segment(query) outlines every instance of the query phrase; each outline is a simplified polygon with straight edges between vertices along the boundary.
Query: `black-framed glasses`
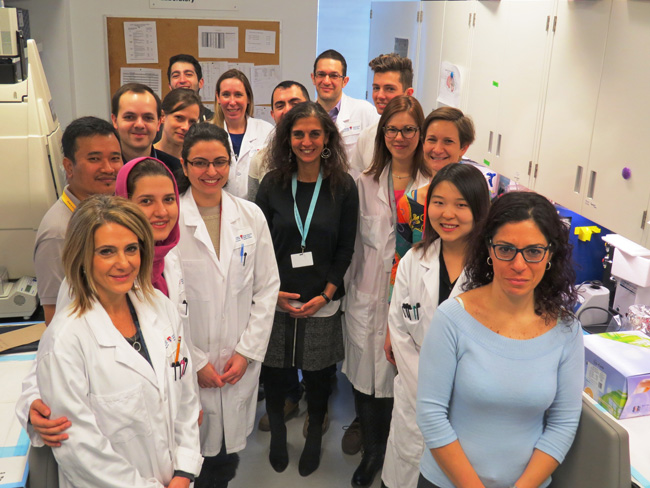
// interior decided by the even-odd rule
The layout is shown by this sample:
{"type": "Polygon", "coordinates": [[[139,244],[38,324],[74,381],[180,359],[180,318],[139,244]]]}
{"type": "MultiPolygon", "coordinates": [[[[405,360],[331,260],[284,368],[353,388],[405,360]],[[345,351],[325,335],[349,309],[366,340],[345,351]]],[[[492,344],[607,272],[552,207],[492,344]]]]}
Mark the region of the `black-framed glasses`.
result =
{"type": "Polygon", "coordinates": [[[390,139],[394,139],[398,133],[401,133],[404,139],[412,139],[416,135],[419,130],[419,128],[415,126],[406,126],[401,129],[394,127],[390,126],[386,126],[383,128],[386,138],[390,139]]]}
{"type": "Polygon", "coordinates": [[[316,79],[321,80],[326,79],[324,78],[329,77],[331,81],[335,82],[343,78],[343,75],[340,74],[336,72],[333,72],[329,73],[321,71],[318,71],[314,74],[316,79]]]}
{"type": "Polygon", "coordinates": [[[217,169],[220,169],[228,165],[229,165],[230,161],[226,159],[218,159],[214,161],[208,161],[198,159],[200,160],[187,160],[187,163],[200,170],[207,170],[211,164],[217,169]]]}
{"type": "Polygon", "coordinates": [[[531,263],[536,263],[541,262],[545,257],[547,252],[551,247],[550,243],[547,247],[539,246],[530,246],[523,248],[516,248],[515,246],[508,244],[493,244],[490,240],[489,245],[492,249],[496,258],[502,261],[510,261],[514,260],[517,254],[521,253],[525,261],[531,263]]]}

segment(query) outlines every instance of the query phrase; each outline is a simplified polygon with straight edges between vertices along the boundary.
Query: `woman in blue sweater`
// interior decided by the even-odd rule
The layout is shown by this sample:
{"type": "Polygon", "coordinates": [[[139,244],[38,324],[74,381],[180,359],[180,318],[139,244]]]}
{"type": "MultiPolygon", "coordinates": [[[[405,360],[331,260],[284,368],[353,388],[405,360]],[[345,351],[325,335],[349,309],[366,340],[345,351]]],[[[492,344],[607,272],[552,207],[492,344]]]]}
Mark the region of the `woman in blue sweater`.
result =
{"type": "Polygon", "coordinates": [[[467,268],[467,292],[446,301],[438,308],[423,344],[420,357],[417,403],[417,420],[427,447],[420,463],[421,473],[418,487],[463,488],[547,487],[554,470],[563,460],[572,443],[580,416],[584,356],[581,327],[570,311],[576,298],[568,230],[560,220],[554,207],[547,199],[535,193],[513,192],[503,196],[493,204],[482,232],[476,235],[467,268]]]}

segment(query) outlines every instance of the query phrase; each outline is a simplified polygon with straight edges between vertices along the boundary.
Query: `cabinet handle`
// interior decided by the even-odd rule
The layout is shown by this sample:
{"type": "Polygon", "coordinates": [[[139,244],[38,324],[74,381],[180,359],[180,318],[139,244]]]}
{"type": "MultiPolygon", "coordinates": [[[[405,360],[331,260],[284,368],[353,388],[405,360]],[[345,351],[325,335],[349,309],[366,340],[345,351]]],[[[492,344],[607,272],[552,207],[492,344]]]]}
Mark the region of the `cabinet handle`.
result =
{"type": "Polygon", "coordinates": [[[492,153],[493,139],[494,134],[493,131],[490,131],[488,147],[488,153],[492,153]]]}
{"type": "Polygon", "coordinates": [[[547,16],[546,25],[546,32],[550,31],[549,30],[550,22],[550,16],[551,15],[547,16]]]}
{"type": "Polygon", "coordinates": [[[582,177],[583,171],[583,167],[579,165],[577,167],[575,182],[574,187],[574,192],[579,194],[580,192],[582,177]]]}
{"type": "Polygon", "coordinates": [[[534,174],[534,178],[536,179],[538,174],[538,163],[536,163],[535,166],[534,174]]]}
{"type": "Polygon", "coordinates": [[[468,26],[471,27],[472,15],[471,11],[469,14],[468,22],[468,26]]]}
{"type": "Polygon", "coordinates": [[[647,210],[644,210],[643,214],[642,215],[641,229],[644,230],[645,228],[647,216],[647,210]]]}
{"type": "Polygon", "coordinates": [[[474,13],[473,16],[473,27],[475,26],[476,22],[476,13],[474,13]]]}
{"type": "Polygon", "coordinates": [[[497,142],[496,155],[498,157],[500,156],[500,152],[502,136],[501,134],[498,134],[497,142]]]}
{"type": "Polygon", "coordinates": [[[528,176],[532,175],[531,174],[532,168],[532,161],[533,160],[529,161],[528,172],[528,176]]]}
{"type": "Polygon", "coordinates": [[[590,174],[588,190],[587,194],[587,198],[588,198],[592,199],[594,194],[596,179],[597,174],[595,171],[591,171],[590,174]]]}

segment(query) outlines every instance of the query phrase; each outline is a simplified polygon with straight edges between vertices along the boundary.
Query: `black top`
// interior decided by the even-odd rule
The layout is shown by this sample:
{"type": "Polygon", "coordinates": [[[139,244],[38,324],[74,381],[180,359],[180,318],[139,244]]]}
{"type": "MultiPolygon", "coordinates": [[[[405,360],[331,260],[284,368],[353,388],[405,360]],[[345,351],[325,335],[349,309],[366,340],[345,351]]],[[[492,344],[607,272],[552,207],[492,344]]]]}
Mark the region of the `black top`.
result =
{"type": "Polygon", "coordinates": [[[444,259],[442,250],[441,248],[439,255],[439,297],[438,306],[449,297],[454,286],[455,286],[456,280],[452,283],[449,276],[444,259]]]}
{"type": "Polygon", "coordinates": [[[167,167],[174,175],[177,174],[177,171],[182,171],[180,160],[174,156],[160,150],[156,149],[152,147],[151,156],[159,160],[164,163],[167,167]]]}
{"type": "Polygon", "coordinates": [[[203,104],[201,104],[200,107],[200,113],[199,122],[206,122],[211,120],[214,116],[214,112],[213,112],[203,104]]]}
{"type": "MultiPolygon", "coordinates": [[[[338,287],[333,299],[340,299],[345,293],[343,286],[343,277],[351,262],[356,234],[359,206],[357,189],[352,177],[347,174],[343,185],[337,188],[333,198],[328,177],[323,180],[307,237],[305,252],[312,252],[314,265],[309,267],[292,268],[291,254],[301,253],[301,236],[294,217],[293,199],[290,183],[283,188],[281,183],[272,171],[263,178],[255,201],[265,214],[269,226],[277,259],[281,283],[280,290],[291,293],[301,293],[300,301],[305,303],[323,292],[328,281],[338,287]]],[[[304,224],[316,183],[297,183],[296,200],[301,218],[304,224]]]]}

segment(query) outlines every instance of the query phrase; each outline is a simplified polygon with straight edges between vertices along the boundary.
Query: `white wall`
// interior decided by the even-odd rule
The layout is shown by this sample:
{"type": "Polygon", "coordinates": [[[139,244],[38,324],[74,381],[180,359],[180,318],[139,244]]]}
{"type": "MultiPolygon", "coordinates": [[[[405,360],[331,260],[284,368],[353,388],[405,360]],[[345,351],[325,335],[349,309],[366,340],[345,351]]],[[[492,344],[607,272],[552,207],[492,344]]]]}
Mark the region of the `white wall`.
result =
{"type": "Polygon", "coordinates": [[[14,0],[14,6],[30,9],[31,34],[43,47],[42,54],[44,66],[54,101],[63,127],[74,118],[86,115],[93,115],[105,118],[110,117],[110,96],[105,23],[104,16],[134,17],[160,17],[211,18],[245,20],[276,20],[281,22],[281,62],[283,78],[296,80],[310,86],[311,66],[316,55],[317,9],[317,0],[234,0],[239,7],[236,11],[169,9],[150,9],[148,0],[14,0]]]}

